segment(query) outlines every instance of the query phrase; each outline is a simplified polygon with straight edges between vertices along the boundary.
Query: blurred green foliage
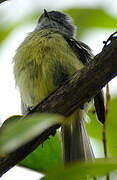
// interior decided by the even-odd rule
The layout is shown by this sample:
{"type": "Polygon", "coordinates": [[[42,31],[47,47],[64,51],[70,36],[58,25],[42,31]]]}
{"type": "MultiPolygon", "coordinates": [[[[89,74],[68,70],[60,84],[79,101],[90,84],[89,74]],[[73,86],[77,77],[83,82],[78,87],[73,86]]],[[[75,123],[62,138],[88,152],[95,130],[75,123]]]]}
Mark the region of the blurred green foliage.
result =
{"type": "Polygon", "coordinates": [[[110,155],[111,156],[117,156],[117,117],[116,113],[117,109],[117,97],[113,98],[115,99],[112,99],[109,105],[109,113],[107,118],[106,127],[107,144],[107,148],[108,152],[110,155]]]}
{"type": "MultiPolygon", "coordinates": [[[[20,165],[33,169],[39,172],[44,172],[48,171],[53,168],[55,171],[57,166],[62,166],[62,161],[61,144],[60,139],[58,133],[54,138],[52,137],[44,143],[43,148],[41,146],[28,156],[25,160],[20,163],[20,165]]],[[[65,12],[72,16],[76,25],[78,30],[78,34],[77,35],[79,39],[83,34],[85,32],[91,28],[109,28],[113,29],[117,28],[117,19],[113,17],[108,13],[102,9],[97,8],[93,9],[89,8],[76,8],[72,9],[65,10],[65,12]]],[[[89,175],[89,177],[96,175],[102,175],[111,170],[116,169],[117,165],[117,160],[112,159],[109,161],[101,160],[93,164],[79,164],[67,169],[62,169],[56,171],[52,174],[48,172],[48,176],[43,179],[54,179],[54,180],[62,178],[67,179],[83,179],[83,175],[85,176],[89,175]]],[[[117,103],[117,98],[112,99],[109,105],[109,113],[107,118],[106,127],[107,149],[109,156],[117,156],[117,139],[116,141],[117,135],[116,131],[117,129],[116,111],[117,103]]],[[[16,22],[9,21],[7,23],[3,21],[0,22],[0,43],[1,45],[4,41],[14,29],[32,22],[32,23],[36,23],[37,19],[41,12],[31,12],[30,14],[26,15],[21,19],[16,22]]],[[[89,136],[102,141],[102,126],[97,120],[95,114],[89,112],[90,122],[86,124],[89,136]]],[[[2,20],[2,13],[1,18],[2,20]]]]}
{"type": "Polygon", "coordinates": [[[86,162],[88,163],[81,162],[75,163],[66,167],[67,168],[60,167],[54,170],[48,172],[44,178],[41,179],[44,180],[64,180],[62,179],[69,180],[94,180],[94,178],[95,176],[100,177],[111,171],[116,169],[117,167],[117,158],[112,158],[108,159],[96,159],[95,162],[86,162]]]}
{"type": "Polygon", "coordinates": [[[46,140],[42,146],[40,146],[33,152],[29,155],[22,161],[21,161],[19,165],[30,168],[31,169],[36,170],[36,171],[44,173],[54,168],[61,167],[63,166],[62,162],[62,158],[61,143],[61,138],[59,133],[58,133],[53,137],[54,136],[50,136],[48,140],[46,140]]]}
{"type": "MultiPolygon", "coordinates": [[[[107,116],[106,125],[106,129],[107,147],[108,155],[111,156],[117,156],[117,131],[116,133],[117,127],[117,119],[116,115],[117,101],[117,97],[116,97],[112,99],[111,100],[109,104],[109,111],[107,116]]],[[[89,112],[90,122],[88,123],[86,123],[86,125],[88,132],[89,136],[101,141],[102,141],[102,125],[97,121],[96,116],[94,113],[89,112]]]]}
{"type": "Polygon", "coordinates": [[[93,8],[80,8],[82,9],[78,8],[80,9],[70,9],[65,12],[69,14],[70,15],[71,15],[74,20],[76,27],[77,25],[78,32],[77,30],[77,35],[78,37],[82,36],[84,32],[91,28],[117,28],[117,19],[113,17],[106,12],[102,9],[97,8],[91,9],[93,8]]]}

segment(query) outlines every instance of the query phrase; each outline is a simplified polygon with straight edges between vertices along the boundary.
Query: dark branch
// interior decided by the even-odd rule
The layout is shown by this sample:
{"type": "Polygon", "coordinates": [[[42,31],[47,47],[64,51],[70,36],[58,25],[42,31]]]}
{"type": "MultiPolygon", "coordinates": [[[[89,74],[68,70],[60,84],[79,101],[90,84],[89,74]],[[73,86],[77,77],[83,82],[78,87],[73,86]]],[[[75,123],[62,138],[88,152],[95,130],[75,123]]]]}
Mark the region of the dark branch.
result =
{"type": "Polygon", "coordinates": [[[7,0],[0,0],[0,3],[2,3],[6,1],[9,1],[7,0]]]}
{"type": "MultiPolygon", "coordinates": [[[[96,56],[95,55],[94,61],[92,61],[88,64],[81,70],[74,74],[69,81],[68,81],[45,99],[32,110],[29,114],[37,111],[40,112],[52,112],[59,113],[65,116],[68,116],[79,107],[83,104],[88,101],[98,93],[101,89],[103,87],[113,78],[117,75],[117,37],[114,37],[109,45],[105,45],[105,47],[101,53],[96,56]]],[[[0,160],[0,175],[4,174],[7,171],[12,167],[18,163],[23,159],[30,153],[39,145],[43,143],[48,137],[51,134],[61,125],[57,125],[53,127],[52,127],[44,132],[40,136],[36,138],[32,141],[21,147],[0,160]]]]}

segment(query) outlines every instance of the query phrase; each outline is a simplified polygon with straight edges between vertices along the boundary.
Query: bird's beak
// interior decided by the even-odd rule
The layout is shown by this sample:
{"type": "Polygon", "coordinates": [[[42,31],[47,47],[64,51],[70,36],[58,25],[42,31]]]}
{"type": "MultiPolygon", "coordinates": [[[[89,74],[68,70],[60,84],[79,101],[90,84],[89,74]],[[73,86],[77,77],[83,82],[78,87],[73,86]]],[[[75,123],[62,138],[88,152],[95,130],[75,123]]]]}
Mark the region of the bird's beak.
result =
{"type": "Polygon", "coordinates": [[[50,19],[50,17],[46,9],[44,9],[44,17],[46,17],[50,19]]]}

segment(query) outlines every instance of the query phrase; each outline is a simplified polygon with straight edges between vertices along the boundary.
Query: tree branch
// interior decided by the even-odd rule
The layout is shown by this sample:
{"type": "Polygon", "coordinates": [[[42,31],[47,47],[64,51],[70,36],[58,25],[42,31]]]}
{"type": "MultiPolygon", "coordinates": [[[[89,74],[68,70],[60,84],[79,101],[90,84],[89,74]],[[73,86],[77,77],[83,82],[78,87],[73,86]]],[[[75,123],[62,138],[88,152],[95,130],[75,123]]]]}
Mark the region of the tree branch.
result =
{"type": "MultiPolygon", "coordinates": [[[[28,114],[26,116],[35,112],[52,112],[61,114],[65,116],[69,116],[72,113],[79,107],[83,104],[88,101],[98,93],[104,85],[117,75],[117,37],[113,37],[111,43],[103,48],[102,52],[96,56],[95,56],[94,60],[90,62],[81,70],[77,72],[66,82],[59,88],[54,92],[52,93],[40,103],[28,114]]],[[[19,148],[13,152],[0,159],[0,175],[4,174],[7,171],[22,160],[30,153],[39,145],[43,143],[48,137],[49,135],[53,134],[58,127],[60,127],[60,125],[56,125],[56,126],[50,128],[41,134],[41,135],[25,145],[19,148]]]]}
{"type": "Polygon", "coordinates": [[[6,1],[8,0],[0,0],[0,4],[6,1]]]}

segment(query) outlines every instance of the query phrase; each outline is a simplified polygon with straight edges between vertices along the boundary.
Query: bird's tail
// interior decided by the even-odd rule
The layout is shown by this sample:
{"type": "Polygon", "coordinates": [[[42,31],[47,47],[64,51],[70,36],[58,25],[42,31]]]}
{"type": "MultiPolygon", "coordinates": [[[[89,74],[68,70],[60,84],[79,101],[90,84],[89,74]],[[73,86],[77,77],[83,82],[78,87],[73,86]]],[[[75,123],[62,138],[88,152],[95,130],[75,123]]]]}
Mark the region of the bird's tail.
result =
{"type": "Polygon", "coordinates": [[[63,159],[65,164],[80,160],[90,160],[94,158],[94,155],[91,146],[90,142],[86,129],[83,115],[83,111],[81,110],[78,111],[74,113],[68,118],[66,120],[62,128],[62,134],[63,152],[63,159]]]}

